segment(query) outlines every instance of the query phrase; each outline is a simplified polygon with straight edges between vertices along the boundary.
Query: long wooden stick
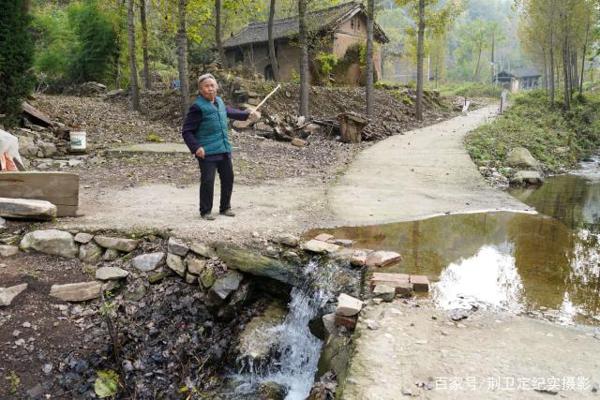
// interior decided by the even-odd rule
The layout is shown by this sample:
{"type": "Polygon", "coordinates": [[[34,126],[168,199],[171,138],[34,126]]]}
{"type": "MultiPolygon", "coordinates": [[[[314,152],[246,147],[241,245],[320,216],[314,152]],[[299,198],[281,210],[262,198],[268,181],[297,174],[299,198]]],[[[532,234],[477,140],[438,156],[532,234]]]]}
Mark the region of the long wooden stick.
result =
{"type": "Polygon", "coordinates": [[[275,92],[281,88],[281,86],[279,83],[276,88],[267,95],[254,109],[254,111],[258,110],[275,92]]]}

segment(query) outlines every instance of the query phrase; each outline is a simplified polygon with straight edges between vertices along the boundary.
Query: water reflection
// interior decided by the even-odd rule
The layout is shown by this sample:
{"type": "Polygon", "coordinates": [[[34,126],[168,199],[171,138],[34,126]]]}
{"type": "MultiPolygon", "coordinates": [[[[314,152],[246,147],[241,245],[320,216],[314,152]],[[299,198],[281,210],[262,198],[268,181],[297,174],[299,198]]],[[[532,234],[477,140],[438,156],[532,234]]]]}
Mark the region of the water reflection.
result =
{"type": "Polygon", "coordinates": [[[357,246],[375,249],[387,249],[399,251],[404,256],[400,264],[385,268],[386,272],[399,272],[428,275],[434,282],[434,294],[437,302],[444,307],[452,307],[473,301],[515,312],[529,312],[558,322],[600,324],[600,287],[598,235],[591,230],[573,230],[557,220],[539,215],[504,213],[493,213],[443,216],[420,221],[356,228],[342,228],[329,231],[334,235],[355,240],[357,246]]]}
{"type": "Polygon", "coordinates": [[[514,189],[510,191],[512,195],[529,205],[535,207],[538,212],[557,218],[568,226],[574,229],[584,228],[596,232],[600,232],[600,176],[597,169],[593,172],[585,169],[578,175],[564,175],[548,178],[547,182],[539,188],[524,188],[514,189]]]}
{"type": "Polygon", "coordinates": [[[434,286],[433,294],[436,301],[440,306],[446,309],[465,308],[471,308],[472,304],[490,306],[497,309],[518,312],[523,311],[523,285],[517,270],[512,245],[505,243],[499,246],[482,246],[474,256],[451,263],[441,272],[438,283],[434,286]]]}

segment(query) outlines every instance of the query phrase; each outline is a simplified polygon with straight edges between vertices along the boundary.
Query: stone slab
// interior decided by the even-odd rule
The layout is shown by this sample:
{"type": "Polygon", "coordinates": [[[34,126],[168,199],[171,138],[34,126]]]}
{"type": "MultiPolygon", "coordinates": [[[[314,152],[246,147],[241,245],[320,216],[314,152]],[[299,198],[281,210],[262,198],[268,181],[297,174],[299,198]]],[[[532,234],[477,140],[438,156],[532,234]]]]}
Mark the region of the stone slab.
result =
{"type": "Polygon", "coordinates": [[[56,216],[60,217],[77,215],[77,210],[79,203],[79,174],[60,172],[27,172],[5,172],[0,175],[0,197],[29,199],[36,200],[45,200],[55,205],[57,209],[56,216]]]}
{"type": "Polygon", "coordinates": [[[0,288],[0,306],[9,306],[17,295],[18,295],[22,292],[27,289],[28,285],[27,282],[19,285],[4,288],[0,288]]]}
{"type": "Polygon", "coordinates": [[[78,302],[90,300],[100,297],[102,288],[102,283],[95,281],[83,282],[59,285],[52,285],[50,292],[50,296],[58,298],[64,301],[74,302],[78,302]]]}
{"type": "Polygon", "coordinates": [[[166,143],[147,143],[135,144],[117,147],[109,149],[107,153],[155,153],[178,154],[176,153],[190,154],[188,147],[183,143],[172,143],[168,142],[166,143]]]}
{"type": "Polygon", "coordinates": [[[57,207],[53,204],[47,201],[41,200],[36,200],[21,198],[12,198],[0,197],[0,216],[7,218],[41,220],[43,221],[52,219],[57,216],[57,207]]]}
{"type": "Polygon", "coordinates": [[[361,310],[363,306],[363,302],[359,299],[355,298],[344,293],[341,293],[338,297],[338,303],[336,309],[335,314],[347,317],[350,317],[358,314],[361,310]]]}

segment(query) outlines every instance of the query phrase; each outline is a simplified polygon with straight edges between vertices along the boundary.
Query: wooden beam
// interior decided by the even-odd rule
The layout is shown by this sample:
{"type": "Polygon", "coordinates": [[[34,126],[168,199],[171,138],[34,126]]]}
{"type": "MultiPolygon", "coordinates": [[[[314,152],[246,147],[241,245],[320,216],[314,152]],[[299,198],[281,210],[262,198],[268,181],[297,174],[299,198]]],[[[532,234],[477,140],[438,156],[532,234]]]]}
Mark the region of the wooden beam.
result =
{"type": "Polygon", "coordinates": [[[57,206],[57,216],[76,216],[79,202],[79,175],[71,173],[53,172],[5,172],[0,174],[0,197],[31,199],[44,200],[48,201],[57,206]]]}

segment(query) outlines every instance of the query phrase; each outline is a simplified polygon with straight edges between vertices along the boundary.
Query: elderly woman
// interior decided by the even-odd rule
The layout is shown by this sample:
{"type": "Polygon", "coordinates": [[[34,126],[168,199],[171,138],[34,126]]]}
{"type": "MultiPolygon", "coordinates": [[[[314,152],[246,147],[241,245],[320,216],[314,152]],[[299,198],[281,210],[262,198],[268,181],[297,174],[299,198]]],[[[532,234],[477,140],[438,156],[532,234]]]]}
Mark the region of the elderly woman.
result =
{"type": "Polygon", "coordinates": [[[260,118],[260,113],[256,111],[242,111],[226,106],[221,98],[217,95],[218,85],[213,75],[205,74],[199,77],[198,81],[199,95],[189,109],[183,124],[182,134],[185,142],[198,161],[201,175],[200,180],[200,216],[207,221],[216,219],[211,212],[213,204],[215,172],[219,174],[221,185],[220,208],[220,214],[231,217],[235,216],[230,203],[233,186],[234,177],[231,154],[232,150],[228,135],[228,118],[236,120],[246,120],[250,118],[255,121],[260,118]]]}

